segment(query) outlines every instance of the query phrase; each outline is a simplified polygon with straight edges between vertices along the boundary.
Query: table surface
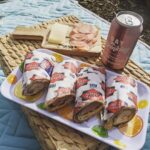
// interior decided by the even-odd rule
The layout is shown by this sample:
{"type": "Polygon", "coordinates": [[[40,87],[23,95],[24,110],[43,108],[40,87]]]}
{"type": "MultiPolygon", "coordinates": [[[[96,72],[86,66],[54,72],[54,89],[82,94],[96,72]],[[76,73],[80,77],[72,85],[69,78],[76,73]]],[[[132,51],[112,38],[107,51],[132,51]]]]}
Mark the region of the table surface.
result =
{"type": "MultiPolygon", "coordinates": [[[[79,6],[75,0],[31,0],[11,0],[6,3],[0,4],[1,15],[0,24],[0,35],[4,35],[10,32],[18,25],[32,25],[46,20],[51,19],[57,18],[66,15],[75,15],[83,21],[90,23],[96,24],[98,26],[102,29],[102,36],[106,39],[109,29],[110,23],[79,6]]],[[[40,147],[33,134],[19,106],[7,100],[0,95],[0,100],[1,104],[0,109],[0,149],[3,150],[26,150],[24,149],[32,150],[34,149],[39,150],[40,147]]],[[[139,41],[136,46],[132,55],[131,58],[133,60],[146,71],[150,73],[150,47],[142,42],[139,41]]],[[[148,142],[150,138],[150,117],[149,120],[149,124],[147,137],[146,142],[143,148],[145,150],[150,149],[150,145],[148,142]]],[[[5,78],[4,74],[0,67],[0,84],[5,78]]]]}

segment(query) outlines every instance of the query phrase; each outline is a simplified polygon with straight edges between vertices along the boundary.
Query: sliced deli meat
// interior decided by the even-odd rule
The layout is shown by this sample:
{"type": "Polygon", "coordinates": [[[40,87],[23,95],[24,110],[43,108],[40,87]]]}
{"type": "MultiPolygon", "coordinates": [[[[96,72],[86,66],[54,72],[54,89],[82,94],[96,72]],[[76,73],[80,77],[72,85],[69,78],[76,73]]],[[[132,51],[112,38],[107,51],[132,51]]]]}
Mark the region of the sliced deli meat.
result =
{"type": "Polygon", "coordinates": [[[75,99],[75,90],[76,76],[78,69],[78,65],[76,61],[72,60],[64,60],[63,62],[59,63],[54,67],[52,75],[48,89],[47,95],[46,98],[45,105],[48,111],[54,111],[58,109],[63,107],[69,103],[74,101],[75,99]]]}
{"type": "Polygon", "coordinates": [[[70,34],[70,42],[71,46],[72,46],[79,50],[89,50],[92,46],[96,45],[95,44],[98,40],[99,37],[100,39],[99,35],[100,33],[98,28],[94,26],[89,24],[79,23],[77,24],[75,24],[70,34]],[[84,47],[83,45],[84,43],[84,47]]]}
{"type": "Polygon", "coordinates": [[[43,90],[48,87],[50,80],[50,76],[52,72],[55,62],[55,57],[52,56],[47,54],[42,53],[35,51],[31,51],[33,52],[28,53],[25,58],[24,65],[23,75],[22,79],[23,89],[22,94],[28,96],[28,95],[32,95],[36,94],[42,90],[43,90]]]}
{"type": "Polygon", "coordinates": [[[85,41],[86,37],[86,35],[80,33],[76,33],[72,35],[71,35],[70,39],[72,40],[70,41],[85,41]]]}
{"type": "Polygon", "coordinates": [[[89,42],[94,39],[96,38],[97,33],[94,34],[90,33],[86,35],[86,41],[89,42]]]}
{"type": "Polygon", "coordinates": [[[116,75],[118,76],[108,77],[107,76],[106,85],[106,103],[103,115],[102,114],[102,118],[104,121],[104,126],[106,129],[110,129],[115,126],[120,126],[130,121],[135,115],[137,111],[137,102],[138,98],[137,93],[137,82],[133,78],[123,75],[116,75]]]}
{"type": "Polygon", "coordinates": [[[77,41],[73,40],[75,41],[71,41],[71,45],[80,49],[85,50],[89,49],[89,45],[84,41],[77,41]]]}
{"type": "Polygon", "coordinates": [[[96,31],[97,33],[97,28],[95,26],[88,24],[83,23],[79,23],[75,25],[75,27],[78,31],[78,33],[86,34],[93,33],[93,35],[96,31]]]}
{"type": "Polygon", "coordinates": [[[85,68],[81,68],[80,71],[77,76],[76,91],[76,97],[74,110],[73,119],[76,122],[82,122],[88,119],[101,111],[103,108],[105,100],[105,93],[104,95],[105,87],[105,69],[103,68],[87,67],[83,67],[85,68]]]}
{"type": "Polygon", "coordinates": [[[92,26],[87,24],[81,24],[78,28],[78,32],[80,33],[87,34],[92,32],[92,26]]]}

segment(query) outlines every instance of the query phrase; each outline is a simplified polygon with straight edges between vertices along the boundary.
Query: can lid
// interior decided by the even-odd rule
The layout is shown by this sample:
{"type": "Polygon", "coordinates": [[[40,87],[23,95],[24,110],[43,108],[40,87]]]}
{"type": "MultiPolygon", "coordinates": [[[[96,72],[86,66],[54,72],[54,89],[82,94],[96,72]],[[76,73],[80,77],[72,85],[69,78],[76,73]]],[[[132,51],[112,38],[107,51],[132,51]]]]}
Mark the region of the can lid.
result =
{"type": "Polygon", "coordinates": [[[132,27],[139,26],[143,23],[143,19],[139,14],[129,11],[122,11],[118,13],[117,16],[117,21],[123,25],[128,27],[132,27]]]}

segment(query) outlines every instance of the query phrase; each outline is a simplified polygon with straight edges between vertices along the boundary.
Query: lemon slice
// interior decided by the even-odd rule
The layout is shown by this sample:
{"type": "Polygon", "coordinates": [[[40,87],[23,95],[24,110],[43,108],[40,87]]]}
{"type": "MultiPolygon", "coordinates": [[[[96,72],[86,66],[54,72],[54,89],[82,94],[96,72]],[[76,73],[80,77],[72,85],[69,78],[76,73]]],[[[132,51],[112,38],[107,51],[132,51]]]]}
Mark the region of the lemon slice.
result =
{"type": "Polygon", "coordinates": [[[139,109],[143,109],[147,107],[148,105],[148,101],[146,100],[140,100],[138,103],[138,107],[139,109]]]}
{"type": "Polygon", "coordinates": [[[123,134],[129,137],[134,137],[138,135],[141,131],[143,127],[143,121],[141,117],[136,115],[135,117],[124,126],[119,128],[119,131],[123,134]]]}
{"type": "Polygon", "coordinates": [[[61,54],[53,53],[53,55],[56,59],[56,62],[60,63],[60,61],[61,63],[64,59],[61,54]]]}
{"type": "Polygon", "coordinates": [[[17,81],[17,77],[15,75],[11,74],[7,77],[7,80],[10,85],[11,84],[15,84],[17,81]]]}
{"type": "Polygon", "coordinates": [[[88,67],[92,66],[90,64],[82,63],[80,64],[80,68],[88,67]]]}
{"type": "Polygon", "coordinates": [[[71,120],[73,119],[73,111],[74,107],[73,104],[69,104],[64,107],[58,110],[57,109],[57,113],[61,116],[66,119],[71,120]]]}
{"type": "Polygon", "coordinates": [[[33,102],[41,98],[43,94],[43,92],[41,92],[35,95],[31,96],[26,96],[22,95],[22,82],[21,81],[17,83],[14,90],[14,95],[18,98],[29,102],[33,102]]]}
{"type": "Polygon", "coordinates": [[[115,141],[114,139],[114,144],[118,146],[118,148],[123,149],[127,148],[126,147],[126,145],[122,142],[120,140],[116,139],[115,141]]]}

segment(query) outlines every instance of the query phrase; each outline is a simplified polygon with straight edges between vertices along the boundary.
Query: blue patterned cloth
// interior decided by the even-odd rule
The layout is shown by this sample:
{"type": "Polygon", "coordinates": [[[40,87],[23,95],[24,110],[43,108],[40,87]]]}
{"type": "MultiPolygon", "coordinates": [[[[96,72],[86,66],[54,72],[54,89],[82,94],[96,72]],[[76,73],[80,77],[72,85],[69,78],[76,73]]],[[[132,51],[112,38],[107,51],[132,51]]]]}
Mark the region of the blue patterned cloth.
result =
{"type": "MultiPolygon", "coordinates": [[[[0,34],[2,35],[6,34],[10,32],[18,25],[32,25],[46,20],[51,19],[57,18],[66,15],[74,15],[78,17],[83,21],[95,24],[101,27],[102,31],[102,35],[105,39],[107,36],[110,24],[106,21],[99,17],[93,14],[87,10],[79,6],[75,0],[11,0],[6,3],[0,4],[1,15],[0,24],[0,34]]],[[[0,104],[1,102],[0,109],[0,150],[39,150],[40,147],[33,134],[19,106],[16,104],[9,101],[0,95],[0,104]]],[[[132,55],[132,59],[142,67],[146,71],[150,73],[150,47],[143,43],[139,41],[132,55]]],[[[150,150],[150,117],[149,119],[148,132],[146,142],[142,150],[150,150]]],[[[3,72],[0,67],[0,84],[5,78],[3,72]]]]}
{"type": "MultiPolygon", "coordinates": [[[[10,101],[5,98],[0,94],[0,150],[40,150],[40,148],[39,144],[35,138],[34,134],[32,133],[32,129],[30,128],[24,115],[19,105],[10,101]]],[[[0,86],[1,84],[5,78],[4,74],[1,68],[0,69],[0,86]]]]}

